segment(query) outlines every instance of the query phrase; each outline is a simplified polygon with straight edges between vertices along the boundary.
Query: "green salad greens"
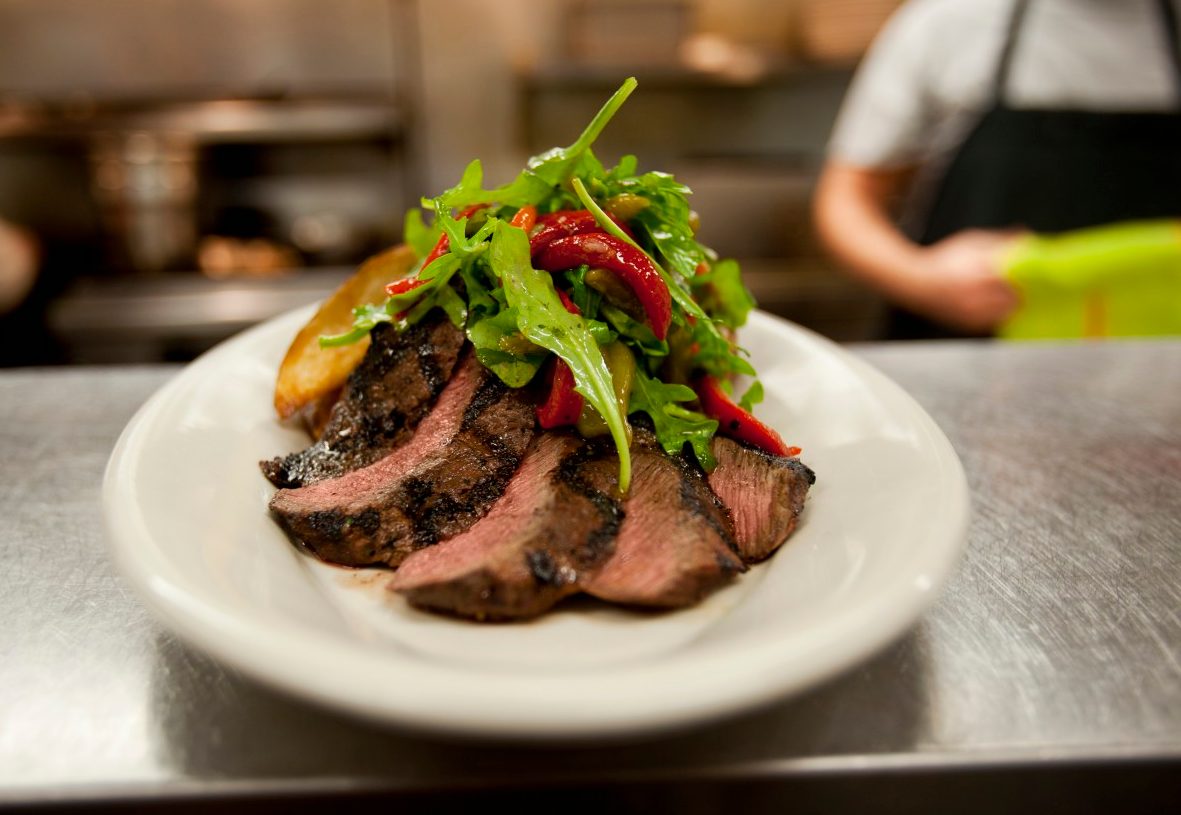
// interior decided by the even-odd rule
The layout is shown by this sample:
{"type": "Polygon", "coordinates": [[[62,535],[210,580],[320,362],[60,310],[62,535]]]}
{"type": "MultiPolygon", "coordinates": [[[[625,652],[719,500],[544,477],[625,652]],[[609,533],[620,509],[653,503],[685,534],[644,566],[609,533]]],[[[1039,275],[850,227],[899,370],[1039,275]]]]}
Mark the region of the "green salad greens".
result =
{"type": "MultiPolygon", "coordinates": [[[[512,388],[535,382],[556,355],[573,376],[574,389],[585,401],[578,427],[586,433],[609,432],[620,454],[620,490],[626,492],[630,481],[630,415],[646,413],[662,447],[672,455],[688,445],[706,470],[714,467],[710,444],[719,422],[699,410],[690,377],[703,373],[724,384],[735,374],[755,375],[744,351],[733,343],[733,330],[744,324],[754,303],[733,260],[723,260],[696,239],[688,188],[664,172],[640,172],[636,158],[630,154],[608,169],[596,158],[591,145],[638,84],[628,78],[573,144],[532,157],[517,178],[500,187],[485,189],[481,162],[470,162],[457,185],[422,203],[424,210],[413,209],[405,220],[405,239],[422,260],[407,282],[395,287],[385,303],[355,309],[353,330],[319,340],[324,347],[355,342],[383,321],[405,328],[438,307],[467,335],[480,362],[512,388]],[[567,224],[577,220],[597,237],[568,237],[564,255],[537,248],[538,235],[556,221],[567,224]],[[619,274],[603,272],[600,256],[619,274]],[[587,251],[587,262],[577,262],[577,251],[587,251]]],[[[740,402],[745,411],[762,396],[757,379],[740,402]]]]}

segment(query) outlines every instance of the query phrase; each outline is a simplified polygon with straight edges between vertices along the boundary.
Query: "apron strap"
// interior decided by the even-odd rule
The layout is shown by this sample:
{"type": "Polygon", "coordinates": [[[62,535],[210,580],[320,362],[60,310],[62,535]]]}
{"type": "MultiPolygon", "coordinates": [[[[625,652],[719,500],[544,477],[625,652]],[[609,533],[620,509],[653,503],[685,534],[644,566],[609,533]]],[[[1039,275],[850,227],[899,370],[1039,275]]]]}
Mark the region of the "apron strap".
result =
{"type": "Polygon", "coordinates": [[[1178,16],[1173,4],[1170,0],[1158,0],[1158,6],[1165,31],[1166,43],[1176,85],[1178,99],[1181,100],[1181,30],[1178,26],[1178,16]]]}
{"type": "Polygon", "coordinates": [[[997,65],[992,92],[992,102],[994,107],[1002,105],[1010,71],[1010,66],[1024,18],[1028,5],[1028,0],[1014,0],[1013,7],[1006,32],[1005,38],[997,65]]]}

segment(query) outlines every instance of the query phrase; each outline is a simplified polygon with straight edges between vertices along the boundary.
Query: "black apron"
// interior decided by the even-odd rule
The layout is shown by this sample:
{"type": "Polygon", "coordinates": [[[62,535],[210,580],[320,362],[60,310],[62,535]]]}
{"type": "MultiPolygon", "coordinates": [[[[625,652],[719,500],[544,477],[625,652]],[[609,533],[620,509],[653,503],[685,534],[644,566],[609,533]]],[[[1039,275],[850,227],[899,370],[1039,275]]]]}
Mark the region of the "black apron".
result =
{"type": "MultiPolygon", "coordinates": [[[[926,246],[967,228],[993,229],[1019,227],[1041,233],[1054,233],[1120,221],[1181,216],[1181,109],[1176,112],[1099,112],[1065,109],[1018,109],[1007,106],[1004,96],[1012,57],[1018,42],[1028,0],[1016,0],[993,84],[992,104],[956,152],[939,184],[918,240],[926,246]]],[[[964,336],[908,312],[894,310],[887,333],[893,338],[926,338],[964,336]]],[[[1167,52],[1172,67],[1181,108],[1181,54],[1176,13],[1169,0],[1158,0],[1167,52]]],[[[1128,59],[1158,58],[1156,54],[1131,54],[1128,59]]]]}

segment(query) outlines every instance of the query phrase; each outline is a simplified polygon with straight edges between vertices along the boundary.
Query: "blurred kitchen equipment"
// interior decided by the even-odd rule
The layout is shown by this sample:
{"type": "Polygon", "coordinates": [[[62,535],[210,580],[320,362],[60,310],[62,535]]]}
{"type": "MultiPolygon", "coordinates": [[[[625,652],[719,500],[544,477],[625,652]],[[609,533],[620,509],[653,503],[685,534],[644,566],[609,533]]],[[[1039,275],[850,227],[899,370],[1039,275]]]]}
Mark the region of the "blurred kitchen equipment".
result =
{"type": "MultiPolygon", "coordinates": [[[[7,104],[9,127],[0,126],[0,139],[7,137],[6,151],[18,155],[22,146],[54,144],[58,161],[70,162],[76,154],[86,155],[87,180],[98,219],[106,269],[140,273],[195,268],[198,238],[218,230],[221,210],[247,206],[265,212],[277,234],[231,237],[264,237],[317,254],[357,255],[374,231],[392,237],[403,207],[412,200],[404,187],[406,159],[402,154],[405,115],[396,99],[380,96],[367,98],[202,100],[187,102],[90,103],[83,116],[64,106],[7,104]]],[[[56,195],[56,190],[32,190],[31,195],[56,195]]]]}
{"type": "Polygon", "coordinates": [[[844,65],[853,65],[860,59],[878,31],[903,0],[798,0],[795,4],[797,18],[793,27],[794,51],[803,59],[816,63],[844,65]]]}
{"type": "Polygon", "coordinates": [[[687,0],[647,0],[643,2],[632,0],[571,0],[565,8],[564,23],[567,57],[577,63],[602,67],[611,65],[629,68],[645,65],[667,65],[675,63],[680,45],[689,31],[691,8],[687,0]]]}
{"type": "Polygon", "coordinates": [[[181,132],[153,132],[142,129],[119,132],[99,132],[91,141],[90,154],[92,187],[105,230],[122,265],[144,272],[156,272],[190,262],[196,241],[197,145],[192,134],[181,132]]]}
{"type": "Polygon", "coordinates": [[[0,4],[0,216],[36,233],[47,248],[44,272],[60,295],[46,318],[68,348],[67,359],[93,358],[99,346],[104,361],[147,358],[145,348],[185,347],[191,353],[249,319],[262,319],[298,299],[307,303],[330,289],[340,270],[399,238],[403,213],[420,191],[412,125],[419,76],[415,0],[256,0],[242,4],[214,0],[105,0],[6,0],[0,4]],[[199,300],[205,327],[195,325],[167,302],[191,305],[199,300]],[[280,276],[298,277],[298,286],[281,285],[280,276]],[[244,277],[258,278],[256,286],[235,286],[244,277]]]}

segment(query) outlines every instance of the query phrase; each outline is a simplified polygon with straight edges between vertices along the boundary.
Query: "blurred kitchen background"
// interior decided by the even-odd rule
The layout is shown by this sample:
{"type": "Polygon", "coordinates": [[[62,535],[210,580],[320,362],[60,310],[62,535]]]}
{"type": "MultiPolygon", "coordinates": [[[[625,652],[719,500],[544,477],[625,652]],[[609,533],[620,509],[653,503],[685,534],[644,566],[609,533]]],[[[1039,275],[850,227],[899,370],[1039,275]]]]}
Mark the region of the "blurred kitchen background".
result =
{"type": "Polygon", "coordinates": [[[19,306],[0,304],[0,360],[3,364],[136,362],[189,359],[239,329],[325,295],[365,256],[398,240],[406,207],[453,184],[469,159],[480,157],[492,182],[510,179],[530,153],[571,141],[624,76],[636,74],[641,86],[595,148],[604,161],[634,151],[645,168],[669,170],[692,187],[705,242],[740,261],[761,306],[844,342],[878,337],[881,303],[829,266],[812,235],[807,204],[834,116],[856,61],[898,0],[334,0],[0,0],[0,222],[4,222],[0,264],[39,268],[34,286],[19,306]]]}

